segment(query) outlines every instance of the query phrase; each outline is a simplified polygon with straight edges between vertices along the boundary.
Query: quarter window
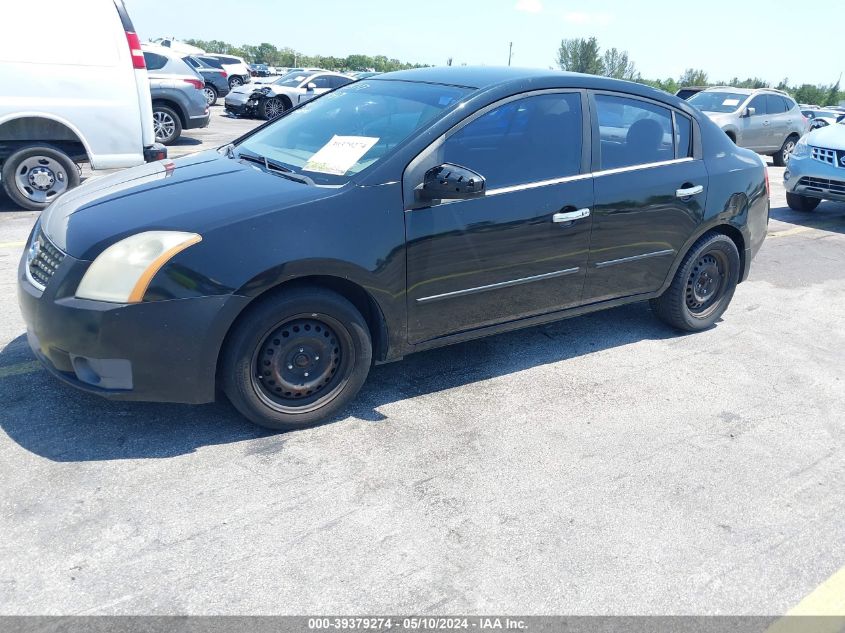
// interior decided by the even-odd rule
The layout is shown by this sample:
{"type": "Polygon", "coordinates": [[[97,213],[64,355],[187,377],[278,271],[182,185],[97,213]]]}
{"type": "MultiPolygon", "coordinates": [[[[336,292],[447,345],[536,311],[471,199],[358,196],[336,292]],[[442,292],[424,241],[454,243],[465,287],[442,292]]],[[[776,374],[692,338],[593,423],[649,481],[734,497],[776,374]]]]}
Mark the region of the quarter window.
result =
{"type": "Polygon", "coordinates": [[[561,94],[557,93],[529,97],[507,103],[484,114],[463,127],[447,139],[442,147],[443,161],[475,170],[486,178],[488,189],[525,184],[575,175],[580,172],[583,140],[581,94],[561,94]]]}
{"type": "Polygon", "coordinates": [[[596,101],[600,143],[600,165],[602,170],[659,162],[675,159],[675,152],[673,138],[672,113],[669,109],[638,100],[606,95],[596,95],[596,101]]]}
{"type": "Polygon", "coordinates": [[[675,132],[676,158],[684,158],[693,156],[691,138],[691,123],[690,119],[683,115],[675,113],[675,132]]]}

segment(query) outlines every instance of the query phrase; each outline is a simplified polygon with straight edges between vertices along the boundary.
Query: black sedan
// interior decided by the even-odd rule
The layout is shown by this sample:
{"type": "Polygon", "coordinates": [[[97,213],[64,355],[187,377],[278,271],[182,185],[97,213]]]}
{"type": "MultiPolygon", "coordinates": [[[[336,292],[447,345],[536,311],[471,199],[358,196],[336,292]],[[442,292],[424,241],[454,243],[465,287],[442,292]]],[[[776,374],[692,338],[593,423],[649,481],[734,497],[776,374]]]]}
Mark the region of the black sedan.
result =
{"type": "Polygon", "coordinates": [[[60,197],[38,220],[19,270],[19,297],[33,352],[55,376],[86,391],[117,399],[199,403],[213,401],[218,386],[244,415],[258,424],[275,429],[301,428],[337,415],[360,390],[372,363],[395,361],[413,352],[648,299],[656,315],[677,330],[696,331],[712,327],[725,311],[766,235],[769,205],[766,169],[758,155],[735,146],[707,117],[677,98],[641,85],[590,76],[543,71],[462,67],[401,71],[356,82],[308,102],[218,150],[135,168],[90,182],[60,197]]]}

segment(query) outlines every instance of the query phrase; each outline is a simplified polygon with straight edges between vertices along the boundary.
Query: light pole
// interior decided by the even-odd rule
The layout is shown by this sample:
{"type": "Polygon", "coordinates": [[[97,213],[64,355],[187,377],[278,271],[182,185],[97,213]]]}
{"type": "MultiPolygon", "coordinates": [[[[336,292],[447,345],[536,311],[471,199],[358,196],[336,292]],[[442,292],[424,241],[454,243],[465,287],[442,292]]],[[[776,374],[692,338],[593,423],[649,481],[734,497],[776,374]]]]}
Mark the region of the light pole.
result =
{"type": "Polygon", "coordinates": [[[512,54],[513,46],[513,42],[510,42],[509,47],[509,51],[508,66],[511,66],[512,54]]]}

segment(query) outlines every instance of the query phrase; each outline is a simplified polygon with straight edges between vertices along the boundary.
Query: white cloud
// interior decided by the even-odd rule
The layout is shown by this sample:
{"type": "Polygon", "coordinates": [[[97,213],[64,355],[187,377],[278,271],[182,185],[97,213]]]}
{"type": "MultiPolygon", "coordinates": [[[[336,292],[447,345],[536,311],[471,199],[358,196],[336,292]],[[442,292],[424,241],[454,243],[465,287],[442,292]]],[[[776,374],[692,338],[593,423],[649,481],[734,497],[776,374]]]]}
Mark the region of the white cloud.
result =
{"type": "Polygon", "coordinates": [[[594,25],[605,26],[613,20],[614,16],[608,13],[568,12],[563,15],[563,19],[567,22],[574,24],[585,25],[594,25]]]}
{"type": "Polygon", "coordinates": [[[541,0],[518,0],[514,8],[518,11],[537,14],[543,11],[543,6],[541,0]]]}

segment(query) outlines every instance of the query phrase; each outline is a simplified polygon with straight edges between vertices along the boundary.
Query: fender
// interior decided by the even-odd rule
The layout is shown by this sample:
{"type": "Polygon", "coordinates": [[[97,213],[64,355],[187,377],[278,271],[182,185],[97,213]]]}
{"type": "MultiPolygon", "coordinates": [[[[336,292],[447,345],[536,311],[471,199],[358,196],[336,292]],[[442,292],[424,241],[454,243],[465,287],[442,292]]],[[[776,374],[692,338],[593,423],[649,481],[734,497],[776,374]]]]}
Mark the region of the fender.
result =
{"type": "MultiPolygon", "coordinates": [[[[7,123],[23,119],[32,118],[37,118],[46,119],[62,125],[69,129],[83,146],[90,161],[92,157],[92,152],[89,144],[87,140],[78,128],[65,118],[50,113],[35,111],[26,111],[13,113],[0,118],[0,127],[7,123]]],[[[42,140],[46,142],[51,139],[32,139],[35,140],[42,140]]]]}

